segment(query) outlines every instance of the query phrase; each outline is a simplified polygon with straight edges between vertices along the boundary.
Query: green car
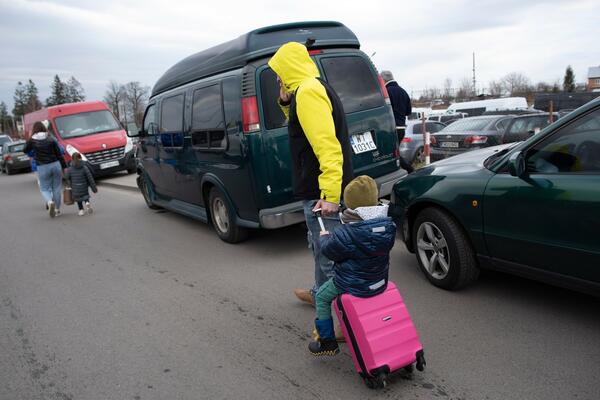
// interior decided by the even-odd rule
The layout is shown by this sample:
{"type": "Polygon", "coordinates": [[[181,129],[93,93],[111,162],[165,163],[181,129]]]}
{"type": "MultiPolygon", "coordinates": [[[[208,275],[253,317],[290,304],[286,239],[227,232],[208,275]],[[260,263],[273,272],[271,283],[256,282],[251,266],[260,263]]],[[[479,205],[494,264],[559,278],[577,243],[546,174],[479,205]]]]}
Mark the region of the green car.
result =
{"type": "Polygon", "coordinates": [[[419,265],[431,284],[446,289],[460,289],[477,279],[480,268],[495,269],[600,296],[600,97],[583,106],[524,142],[491,147],[466,153],[432,164],[405,177],[395,184],[391,197],[390,212],[396,221],[407,248],[416,254],[419,265]]]}

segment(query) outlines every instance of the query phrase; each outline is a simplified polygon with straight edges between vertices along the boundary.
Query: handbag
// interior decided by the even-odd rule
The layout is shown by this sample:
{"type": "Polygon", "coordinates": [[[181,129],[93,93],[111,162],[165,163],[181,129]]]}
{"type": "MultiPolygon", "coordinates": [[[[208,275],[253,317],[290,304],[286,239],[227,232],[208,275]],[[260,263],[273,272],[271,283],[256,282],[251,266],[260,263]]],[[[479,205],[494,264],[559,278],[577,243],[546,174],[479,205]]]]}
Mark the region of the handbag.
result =
{"type": "Polygon", "coordinates": [[[72,189],[69,187],[65,187],[63,190],[63,203],[66,205],[70,205],[74,204],[74,202],[72,194],[72,189]]]}

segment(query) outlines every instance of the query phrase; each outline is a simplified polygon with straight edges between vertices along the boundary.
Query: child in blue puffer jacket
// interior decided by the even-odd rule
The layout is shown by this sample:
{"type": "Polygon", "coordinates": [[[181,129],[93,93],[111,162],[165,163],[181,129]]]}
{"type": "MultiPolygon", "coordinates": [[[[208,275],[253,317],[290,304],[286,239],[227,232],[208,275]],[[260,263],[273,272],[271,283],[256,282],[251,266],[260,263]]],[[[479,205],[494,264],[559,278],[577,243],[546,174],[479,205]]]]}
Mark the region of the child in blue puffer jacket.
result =
{"type": "Polygon", "coordinates": [[[325,282],[316,293],[316,316],[315,325],[318,336],[317,340],[309,344],[309,351],[314,355],[336,355],[339,351],[334,331],[331,313],[331,302],[342,293],[348,293],[358,297],[370,297],[382,293],[386,289],[388,278],[389,254],[395,242],[396,226],[388,214],[388,206],[378,203],[378,192],[376,183],[371,177],[362,175],[354,179],[346,186],[343,196],[346,208],[341,215],[342,225],[331,232],[321,232],[320,243],[323,254],[334,262],[334,277],[325,282]]]}

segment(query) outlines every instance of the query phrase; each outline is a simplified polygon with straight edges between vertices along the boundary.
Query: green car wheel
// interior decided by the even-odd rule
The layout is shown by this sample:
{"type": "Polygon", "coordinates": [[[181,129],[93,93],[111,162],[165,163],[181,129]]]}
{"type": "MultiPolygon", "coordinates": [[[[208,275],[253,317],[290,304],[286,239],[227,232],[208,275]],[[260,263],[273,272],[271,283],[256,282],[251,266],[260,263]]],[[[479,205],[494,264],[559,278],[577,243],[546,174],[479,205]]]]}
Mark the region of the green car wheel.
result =
{"type": "Polygon", "coordinates": [[[413,227],[413,244],[420,268],[431,283],[443,289],[456,290],[464,287],[476,280],[479,274],[479,270],[474,252],[468,238],[463,230],[453,218],[445,212],[437,208],[431,207],[423,210],[417,215],[413,227]]]}

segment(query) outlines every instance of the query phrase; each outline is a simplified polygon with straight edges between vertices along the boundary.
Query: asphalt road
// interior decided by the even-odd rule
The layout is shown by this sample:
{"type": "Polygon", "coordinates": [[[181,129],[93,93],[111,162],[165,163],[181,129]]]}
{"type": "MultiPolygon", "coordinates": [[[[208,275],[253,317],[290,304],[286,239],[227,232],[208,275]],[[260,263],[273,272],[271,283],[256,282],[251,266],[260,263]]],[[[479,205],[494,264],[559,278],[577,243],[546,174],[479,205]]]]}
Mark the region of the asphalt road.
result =
{"type": "Polygon", "coordinates": [[[66,207],[64,215],[51,221],[46,214],[32,174],[0,177],[0,399],[98,399],[416,399],[598,399],[600,394],[600,300],[591,297],[502,274],[486,273],[475,286],[455,294],[434,288],[423,278],[413,257],[399,241],[392,253],[391,276],[405,297],[424,344],[428,364],[425,372],[393,376],[387,389],[377,392],[368,390],[355,372],[346,346],[335,359],[312,358],[307,351],[313,309],[296,302],[291,289],[309,284],[312,277],[311,259],[305,243],[305,234],[300,225],[283,230],[256,232],[247,242],[233,246],[220,241],[208,226],[168,212],[155,212],[146,208],[140,194],[102,186],[94,202],[96,214],[78,218],[74,206],[66,207]]]}

